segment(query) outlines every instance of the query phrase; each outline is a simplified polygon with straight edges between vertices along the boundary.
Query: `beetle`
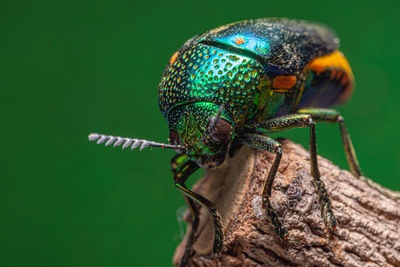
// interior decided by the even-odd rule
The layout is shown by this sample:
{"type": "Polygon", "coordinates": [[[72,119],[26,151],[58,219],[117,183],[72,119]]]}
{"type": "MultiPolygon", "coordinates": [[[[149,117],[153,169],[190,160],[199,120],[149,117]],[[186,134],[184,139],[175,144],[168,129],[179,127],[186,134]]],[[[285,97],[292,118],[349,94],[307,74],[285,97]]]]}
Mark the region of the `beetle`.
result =
{"type": "MultiPolygon", "coordinates": [[[[88,139],[109,145],[137,148],[158,147],[176,150],[177,155],[173,157],[171,164],[176,188],[182,192],[187,202],[193,218],[193,224],[188,244],[188,251],[193,243],[199,218],[198,206],[196,202],[208,210],[213,219],[215,231],[213,251],[216,255],[222,248],[223,235],[220,215],[212,202],[187,188],[185,182],[193,172],[200,168],[215,168],[234,155],[242,145],[270,152],[276,155],[261,193],[262,206],[277,235],[282,239],[286,239],[290,234],[278,218],[270,201],[271,191],[282,154],[282,147],[279,142],[267,136],[267,134],[295,128],[310,128],[310,168],[323,220],[329,230],[334,230],[337,224],[330,200],[318,168],[315,122],[338,123],[346,156],[352,173],[357,177],[361,177],[362,173],[348,132],[343,117],[335,110],[330,108],[346,102],[352,94],[354,83],[352,71],[347,60],[339,50],[339,40],[328,27],[315,23],[286,19],[267,18],[243,21],[222,26],[191,38],[171,57],[163,73],[159,88],[159,106],[162,114],[168,123],[170,145],[139,139],[126,138],[96,134],[91,134],[88,139]]],[[[182,263],[189,254],[185,252],[182,263]]]]}

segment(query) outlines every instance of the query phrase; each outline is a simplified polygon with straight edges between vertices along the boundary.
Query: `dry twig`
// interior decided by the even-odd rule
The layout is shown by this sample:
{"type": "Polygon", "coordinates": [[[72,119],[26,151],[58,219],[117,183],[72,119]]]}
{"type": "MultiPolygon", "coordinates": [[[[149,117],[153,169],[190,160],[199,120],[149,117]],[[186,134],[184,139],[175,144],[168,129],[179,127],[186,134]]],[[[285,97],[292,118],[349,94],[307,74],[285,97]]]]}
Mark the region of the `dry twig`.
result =
{"type": "MultiPolygon", "coordinates": [[[[268,153],[243,147],[239,153],[224,166],[207,172],[205,177],[193,187],[195,191],[214,201],[223,219],[225,237],[222,253],[217,257],[210,256],[214,232],[210,216],[202,208],[197,240],[194,245],[195,250],[189,260],[189,266],[396,266],[400,266],[400,204],[399,200],[370,187],[362,180],[355,178],[350,172],[342,170],[324,158],[318,157],[320,171],[332,201],[334,211],[339,223],[338,229],[332,234],[328,234],[321,217],[309,169],[309,153],[300,146],[283,139],[283,156],[274,185],[271,199],[279,217],[290,233],[290,237],[283,242],[279,239],[267,221],[261,206],[260,193],[274,156],[268,153]]],[[[173,263],[177,266],[185,248],[186,236],[175,252],[173,263]]],[[[192,226],[188,223],[188,230],[192,226]]]]}

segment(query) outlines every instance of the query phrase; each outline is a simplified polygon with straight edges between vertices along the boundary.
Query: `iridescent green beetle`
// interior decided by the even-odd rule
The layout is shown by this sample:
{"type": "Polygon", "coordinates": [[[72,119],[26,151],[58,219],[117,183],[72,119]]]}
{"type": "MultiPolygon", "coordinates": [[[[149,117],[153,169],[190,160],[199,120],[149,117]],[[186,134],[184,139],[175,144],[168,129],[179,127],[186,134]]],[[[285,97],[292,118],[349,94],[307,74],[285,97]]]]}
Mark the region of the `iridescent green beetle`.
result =
{"type": "MultiPolygon", "coordinates": [[[[215,235],[213,251],[217,253],[221,250],[223,237],[221,220],[214,204],[186,187],[185,182],[190,175],[200,167],[212,168],[221,164],[244,144],[256,149],[264,150],[277,154],[262,191],[262,207],[279,237],[285,239],[289,234],[276,215],[270,201],[271,189],[282,155],[281,145],[264,134],[304,127],[310,127],[310,163],[316,191],[321,208],[322,216],[327,227],[332,230],[338,225],[331,208],[331,204],[318,170],[314,122],[319,121],[338,123],[346,155],[352,172],[357,177],[362,175],[352,144],[343,119],[337,111],[328,108],[345,102],[351,94],[354,82],[352,71],[346,59],[338,49],[339,41],[332,31],[323,25],[286,19],[259,19],[230,24],[196,36],[186,42],[171,58],[163,74],[159,87],[159,104],[161,112],[169,125],[171,145],[135,139],[93,134],[88,139],[124,147],[152,146],[174,149],[179,153],[172,159],[172,169],[176,187],[184,194],[193,216],[193,227],[188,244],[189,248],[193,243],[198,221],[198,207],[195,202],[206,208],[214,219],[215,235]]],[[[182,261],[188,256],[188,251],[182,261]]]]}

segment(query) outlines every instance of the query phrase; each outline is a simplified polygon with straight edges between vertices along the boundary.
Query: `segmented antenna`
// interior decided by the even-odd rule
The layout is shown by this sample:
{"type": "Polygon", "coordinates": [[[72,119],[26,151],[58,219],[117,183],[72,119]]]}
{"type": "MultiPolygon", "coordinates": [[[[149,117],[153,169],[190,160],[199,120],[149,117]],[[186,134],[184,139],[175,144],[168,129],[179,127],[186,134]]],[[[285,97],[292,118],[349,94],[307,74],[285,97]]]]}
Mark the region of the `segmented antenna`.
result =
{"type": "Polygon", "coordinates": [[[173,145],[155,142],[141,139],[137,139],[125,137],[114,136],[110,135],[106,135],[95,133],[91,133],[88,137],[90,141],[97,141],[97,144],[105,143],[105,146],[110,146],[112,143],[114,148],[122,145],[122,150],[130,147],[132,151],[134,149],[140,146],[140,151],[147,147],[157,147],[169,149],[182,150],[186,150],[185,147],[178,145],[173,145]]]}
{"type": "Polygon", "coordinates": [[[217,124],[222,114],[223,108],[224,110],[224,105],[220,105],[218,111],[216,115],[210,119],[210,125],[209,125],[205,134],[203,137],[203,141],[205,141],[207,136],[212,136],[212,135],[217,124]]]}

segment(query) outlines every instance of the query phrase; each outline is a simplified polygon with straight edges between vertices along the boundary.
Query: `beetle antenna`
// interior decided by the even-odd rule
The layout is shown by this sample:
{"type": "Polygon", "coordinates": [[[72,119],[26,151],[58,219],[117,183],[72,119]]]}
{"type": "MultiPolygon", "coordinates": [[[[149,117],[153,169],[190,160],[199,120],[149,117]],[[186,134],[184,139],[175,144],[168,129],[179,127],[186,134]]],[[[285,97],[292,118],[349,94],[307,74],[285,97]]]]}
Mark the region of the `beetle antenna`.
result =
{"type": "Polygon", "coordinates": [[[180,145],[174,145],[155,142],[142,139],[138,139],[108,135],[106,135],[95,133],[91,133],[88,137],[90,141],[97,141],[97,144],[101,144],[105,142],[105,146],[109,146],[109,145],[113,144],[113,148],[122,145],[122,149],[126,149],[128,146],[132,150],[140,146],[140,151],[147,147],[157,147],[169,149],[181,150],[185,151],[187,149],[180,145]]]}
{"type": "Polygon", "coordinates": [[[218,111],[216,115],[210,119],[210,123],[208,127],[204,136],[203,137],[203,141],[205,141],[207,136],[212,136],[212,135],[214,132],[216,126],[222,114],[223,108],[224,110],[224,104],[220,105],[218,111]]]}

